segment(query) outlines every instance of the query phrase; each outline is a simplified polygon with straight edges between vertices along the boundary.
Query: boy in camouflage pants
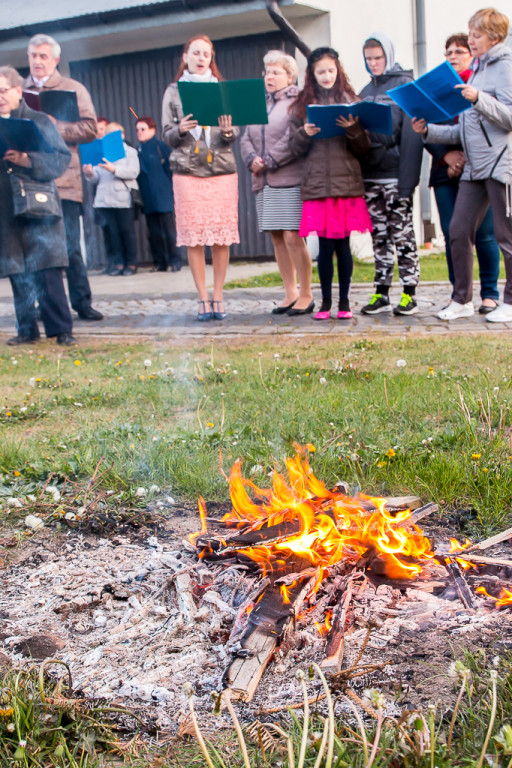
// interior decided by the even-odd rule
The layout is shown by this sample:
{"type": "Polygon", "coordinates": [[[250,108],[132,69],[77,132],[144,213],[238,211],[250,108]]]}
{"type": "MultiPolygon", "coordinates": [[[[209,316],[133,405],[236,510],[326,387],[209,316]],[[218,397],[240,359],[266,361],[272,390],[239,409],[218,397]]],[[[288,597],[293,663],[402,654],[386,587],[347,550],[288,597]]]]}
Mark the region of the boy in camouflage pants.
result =
{"type": "Polygon", "coordinates": [[[373,225],[372,235],[375,261],[375,292],[361,311],[365,314],[376,314],[391,311],[389,295],[394,269],[394,253],[396,248],[402,295],[399,304],[392,309],[396,315],[411,315],[418,311],[415,295],[416,287],[419,282],[419,260],[413,226],[412,209],[412,197],[420,176],[423,144],[413,130],[410,118],[391,100],[386,91],[413,80],[412,72],[404,70],[395,61],[393,44],[386,35],[379,33],[367,38],[363,47],[366,67],[373,79],[360,93],[361,99],[390,105],[392,112],[392,136],[374,135],[370,155],[362,161],[366,200],[373,225]]]}

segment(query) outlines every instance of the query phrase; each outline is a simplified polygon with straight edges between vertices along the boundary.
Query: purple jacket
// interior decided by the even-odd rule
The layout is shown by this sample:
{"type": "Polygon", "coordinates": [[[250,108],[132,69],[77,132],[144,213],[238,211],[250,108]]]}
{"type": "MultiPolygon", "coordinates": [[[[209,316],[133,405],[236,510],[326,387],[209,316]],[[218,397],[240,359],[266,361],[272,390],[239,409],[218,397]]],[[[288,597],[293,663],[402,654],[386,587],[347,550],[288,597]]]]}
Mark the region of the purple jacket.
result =
{"type": "Polygon", "coordinates": [[[279,188],[298,186],[302,182],[304,160],[302,156],[298,156],[291,151],[289,143],[290,119],[289,107],[300,92],[298,86],[290,85],[273,94],[267,94],[268,125],[251,125],[247,127],[242,137],[240,146],[243,160],[248,169],[255,157],[259,156],[263,158],[266,166],[265,172],[261,174],[252,174],[252,191],[257,192],[267,185],[272,187],[279,188]]]}

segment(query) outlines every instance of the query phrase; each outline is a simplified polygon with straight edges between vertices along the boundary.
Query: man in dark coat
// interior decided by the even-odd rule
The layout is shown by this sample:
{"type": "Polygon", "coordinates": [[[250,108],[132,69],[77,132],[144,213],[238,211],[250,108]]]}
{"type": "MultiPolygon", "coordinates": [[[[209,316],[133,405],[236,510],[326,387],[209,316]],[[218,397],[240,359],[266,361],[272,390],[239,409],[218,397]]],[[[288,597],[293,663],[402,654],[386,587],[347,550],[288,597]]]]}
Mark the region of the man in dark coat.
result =
{"type": "Polygon", "coordinates": [[[412,128],[411,120],[387,95],[387,91],[413,80],[413,74],[396,63],[393,43],[384,33],[374,33],[366,40],[363,47],[366,68],[372,76],[370,81],[359,94],[362,100],[386,104],[391,107],[392,119],[392,136],[372,135],[374,143],[368,155],[361,162],[366,191],[365,195],[374,230],[372,234],[375,262],[375,292],[367,305],[361,309],[364,314],[375,314],[391,311],[389,295],[394,269],[394,253],[396,248],[400,282],[402,286],[402,298],[393,311],[396,315],[410,315],[418,312],[415,296],[416,287],[419,281],[419,260],[413,226],[412,201],[415,188],[419,182],[423,150],[423,146],[412,128]]]}
{"type": "Polygon", "coordinates": [[[35,302],[37,298],[47,337],[56,337],[59,344],[70,345],[77,343],[72,336],[72,319],[63,283],[62,270],[68,263],[63,218],[46,217],[28,219],[15,216],[10,176],[27,181],[49,182],[61,175],[69,163],[70,154],[64,142],[48,117],[29,108],[22,99],[22,78],[13,67],[3,66],[0,70],[0,119],[22,118],[32,120],[53,150],[52,152],[25,152],[8,149],[0,160],[0,277],[9,277],[12,285],[16,315],[18,335],[7,342],[11,345],[30,343],[39,338],[35,302]]]}

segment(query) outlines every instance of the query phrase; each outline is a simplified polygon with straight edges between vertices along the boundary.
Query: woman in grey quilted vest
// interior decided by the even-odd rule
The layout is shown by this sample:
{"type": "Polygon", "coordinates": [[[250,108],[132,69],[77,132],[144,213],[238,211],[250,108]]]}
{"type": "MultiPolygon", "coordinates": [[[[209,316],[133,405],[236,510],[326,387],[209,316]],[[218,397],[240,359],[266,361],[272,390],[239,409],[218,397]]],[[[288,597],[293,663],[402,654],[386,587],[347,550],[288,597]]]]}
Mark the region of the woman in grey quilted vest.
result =
{"type": "Polygon", "coordinates": [[[472,299],[473,275],[473,249],[476,231],[483,219],[490,203],[493,214],[496,239],[504,256],[506,275],[503,304],[485,316],[489,322],[512,322],[512,50],[503,44],[509,29],[509,18],[491,7],[476,12],[469,21],[469,44],[473,58],[473,74],[466,84],[458,86],[463,96],[471,103],[471,107],[460,115],[458,124],[452,126],[428,125],[422,120],[413,120],[415,131],[425,134],[425,140],[430,143],[461,143],[464,151],[465,163],[450,229],[450,238],[455,282],[452,302],[437,314],[440,319],[451,320],[475,314],[472,299]]]}
{"type": "Polygon", "coordinates": [[[252,125],[247,127],[241,141],[242,158],[252,174],[252,187],[255,197],[260,231],[266,231],[270,233],[285,292],[282,302],[272,310],[272,314],[302,314],[312,307],[311,278],[312,267],[311,260],[304,238],[298,236],[302,211],[302,204],[300,188],[303,172],[304,159],[293,154],[289,146],[290,105],[294,102],[299,92],[297,85],[298,66],[294,58],[280,50],[271,50],[264,57],[264,80],[266,92],[268,116],[268,125],[252,125]]]}

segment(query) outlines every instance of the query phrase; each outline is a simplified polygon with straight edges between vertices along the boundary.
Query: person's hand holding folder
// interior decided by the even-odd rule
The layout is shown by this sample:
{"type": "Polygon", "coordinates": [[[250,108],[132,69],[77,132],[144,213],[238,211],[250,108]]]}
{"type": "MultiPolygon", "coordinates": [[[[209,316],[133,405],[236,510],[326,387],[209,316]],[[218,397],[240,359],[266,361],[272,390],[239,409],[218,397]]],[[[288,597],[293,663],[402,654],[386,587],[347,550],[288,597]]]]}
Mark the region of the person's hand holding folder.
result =
{"type": "Polygon", "coordinates": [[[15,150],[9,149],[5,153],[3,159],[6,161],[18,166],[25,167],[32,167],[32,162],[27,153],[15,150]]]}
{"type": "Polygon", "coordinates": [[[461,95],[468,101],[473,104],[477,102],[479,93],[478,89],[467,83],[455,85],[455,89],[460,89],[461,95]]]}
{"type": "Polygon", "coordinates": [[[355,118],[351,113],[346,117],[340,115],[336,120],[336,124],[344,129],[349,128],[355,125],[359,122],[359,118],[356,116],[355,118]]]}
{"type": "Polygon", "coordinates": [[[320,133],[321,129],[322,128],[318,127],[313,123],[306,122],[303,127],[304,127],[304,130],[309,137],[312,137],[320,133]]]}

